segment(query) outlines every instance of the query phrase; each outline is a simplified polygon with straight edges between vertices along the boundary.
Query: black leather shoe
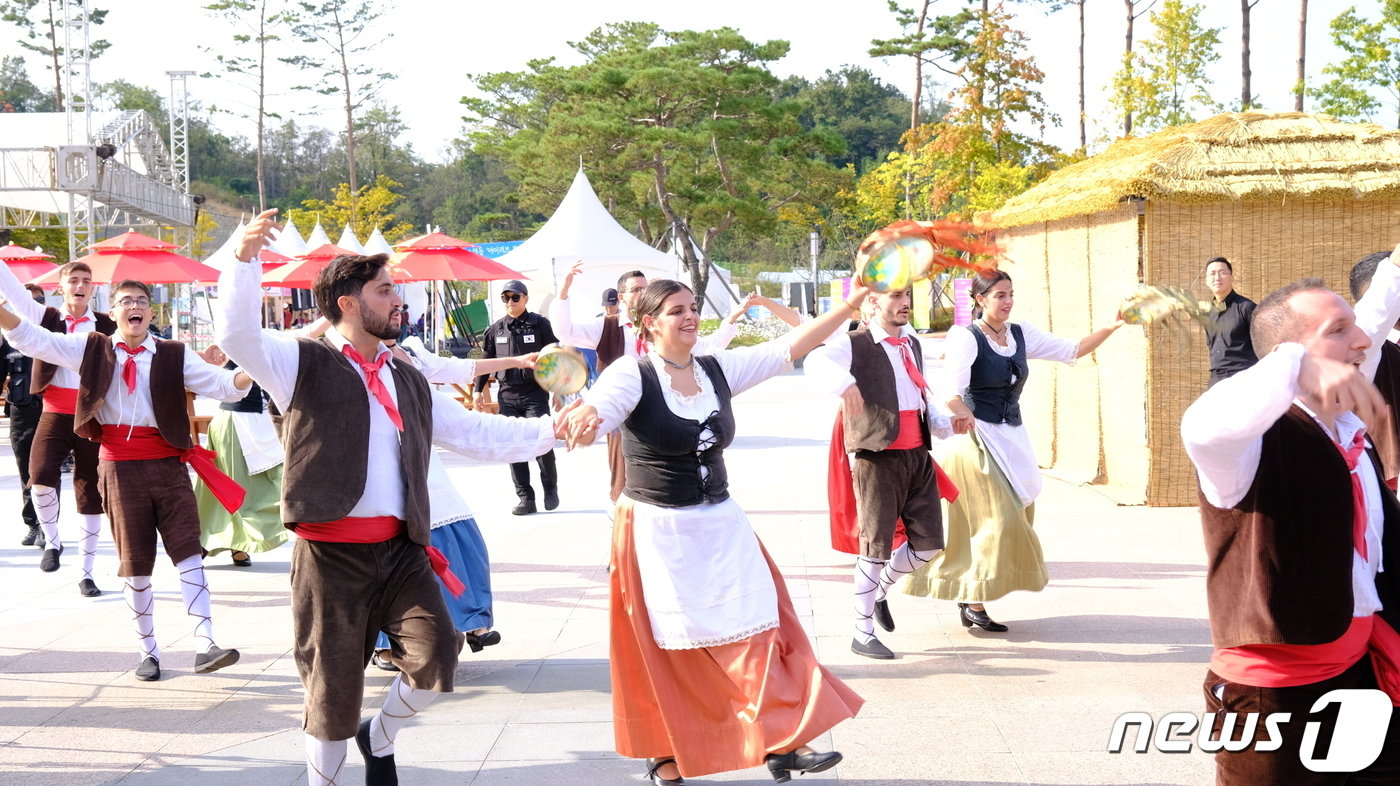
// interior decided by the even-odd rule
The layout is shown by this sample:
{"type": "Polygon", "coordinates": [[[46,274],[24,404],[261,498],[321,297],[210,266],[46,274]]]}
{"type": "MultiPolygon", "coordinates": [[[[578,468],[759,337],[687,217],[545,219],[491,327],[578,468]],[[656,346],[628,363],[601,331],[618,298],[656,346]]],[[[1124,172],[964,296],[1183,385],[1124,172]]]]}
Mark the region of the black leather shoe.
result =
{"type": "Polygon", "coordinates": [[[557,508],[560,504],[557,492],[557,490],[546,490],[544,493],[544,509],[547,511],[551,511],[557,508]]]}
{"type": "Polygon", "coordinates": [[[888,600],[880,600],[875,602],[874,611],[874,619],[885,631],[892,632],[896,629],[888,604],[888,600]]]}
{"type": "Polygon", "coordinates": [[[862,643],[859,638],[853,638],[851,648],[853,652],[870,658],[886,660],[895,658],[894,653],[876,638],[872,638],[869,643],[862,643]]]}
{"type": "Polygon", "coordinates": [[[1005,632],[1010,629],[1006,626],[991,619],[985,610],[974,610],[967,604],[959,603],[961,624],[965,628],[969,628],[975,625],[988,632],[1005,632]]]}
{"type": "Polygon", "coordinates": [[[32,546],[36,545],[36,541],[42,541],[42,531],[37,527],[30,527],[21,542],[21,546],[32,546]]]}
{"type": "Polygon", "coordinates": [[[213,645],[208,652],[196,655],[194,670],[198,673],[208,673],[234,664],[240,659],[240,653],[235,649],[224,649],[213,645]]]}
{"type": "Polygon", "coordinates": [[[366,767],[365,782],[367,786],[397,786],[398,782],[394,755],[376,756],[372,754],[370,742],[370,729],[372,718],[363,721],[355,738],[358,747],[364,758],[366,767]]]}
{"type": "Polygon", "coordinates": [[[41,528],[37,528],[35,540],[33,545],[41,549],[45,547],[47,543],[45,534],[41,528]]]}
{"type": "Polygon", "coordinates": [[[524,515],[533,514],[537,512],[535,501],[522,499],[510,512],[514,515],[524,515]]]}
{"type": "Polygon", "coordinates": [[[370,664],[381,670],[391,672],[399,672],[400,670],[392,661],[388,656],[387,651],[377,650],[371,656],[370,664]]]}
{"type": "Polygon", "coordinates": [[[241,551],[233,551],[231,554],[231,561],[234,566],[243,567],[247,567],[252,565],[252,563],[248,553],[241,551]]]}
{"type": "Polygon", "coordinates": [[[646,775],[650,783],[654,784],[654,786],[683,786],[685,782],[683,777],[678,777],[674,779],[668,779],[664,778],[659,775],[659,770],[667,764],[674,763],[674,759],[670,758],[664,758],[660,759],[647,759],[648,769],[646,775]]]}
{"type": "Polygon", "coordinates": [[[794,752],[783,754],[770,754],[765,760],[767,766],[776,782],[783,783],[791,780],[791,772],[802,774],[823,772],[838,764],[843,758],[842,754],[836,751],[824,752],[811,751],[804,753],[794,752]]]}
{"type": "Polygon", "coordinates": [[[158,660],[150,656],[146,656],[141,662],[135,671],[135,676],[137,680],[144,681],[155,681],[160,679],[161,672],[158,660]]]}
{"type": "Polygon", "coordinates": [[[86,597],[96,597],[102,594],[101,590],[97,587],[92,579],[88,578],[83,578],[78,584],[80,594],[86,597]]]}
{"type": "Polygon", "coordinates": [[[55,548],[46,548],[41,558],[40,566],[40,570],[44,572],[55,572],[60,566],[60,562],[59,558],[63,550],[62,546],[55,548]]]}
{"type": "Polygon", "coordinates": [[[495,630],[488,630],[480,634],[468,631],[465,635],[466,642],[472,652],[480,652],[485,646],[493,646],[500,643],[502,639],[501,634],[495,630]]]}

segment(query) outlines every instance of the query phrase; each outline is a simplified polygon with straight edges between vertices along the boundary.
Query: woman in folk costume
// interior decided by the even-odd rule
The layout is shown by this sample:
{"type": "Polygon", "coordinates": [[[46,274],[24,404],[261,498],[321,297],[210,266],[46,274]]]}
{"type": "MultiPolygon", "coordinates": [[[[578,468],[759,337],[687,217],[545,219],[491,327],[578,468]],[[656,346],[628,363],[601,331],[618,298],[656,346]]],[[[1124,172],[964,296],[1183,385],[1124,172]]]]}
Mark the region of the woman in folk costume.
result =
{"type": "MultiPolygon", "coordinates": [[[[196,481],[195,491],[200,523],[200,541],[206,557],[229,550],[233,565],[244,567],[251,565],[249,554],[270,551],[285,543],[291,533],[282,525],[280,505],[284,452],[266,405],[266,395],[255,382],[246,397],[238,401],[221,403],[208,428],[208,448],[215,451],[217,467],[246,489],[244,501],[236,512],[230,512],[219,502],[202,481],[196,481]]],[[[206,362],[222,368],[237,369],[216,345],[199,354],[206,362]]]]}
{"type": "Polygon", "coordinates": [[[1006,272],[992,271],[975,277],[971,291],[974,302],[974,322],[970,327],[951,327],[945,342],[944,375],[947,407],[956,415],[970,413],[977,419],[973,431],[948,441],[942,464],[960,493],[950,504],[945,522],[945,549],[915,572],[906,588],[907,593],[958,602],[962,626],[997,632],[1009,630],[989,616],[983,604],[1017,590],[1039,591],[1048,581],[1041,546],[1033,528],[1033,503],[1043,487],[1040,472],[1022,419],[1018,400],[1029,373],[1028,359],[1045,359],[1070,364],[1095,350],[1124,323],[1120,320],[1075,342],[1026,325],[1009,322],[1014,299],[1011,278],[1006,272]]]}
{"type": "MultiPolygon", "coordinates": [[[[467,645],[473,653],[501,642],[501,634],[494,630],[489,554],[471,507],[456,490],[437,451],[430,453],[427,477],[432,545],[446,556],[454,572],[466,587],[458,596],[440,580],[443,597],[455,629],[464,633],[467,645]]],[[[445,358],[430,352],[418,337],[409,337],[392,348],[396,358],[414,365],[430,383],[469,385],[476,376],[510,368],[530,369],[537,354],[487,360],[445,358]]],[[[372,663],[385,671],[399,671],[393,660],[389,637],[381,631],[376,643],[372,663]]]]}
{"type": "Polygon", "coordinates": [[[729,497],[723,451],[736,434],[730,397],[789,369],[856,309],[837,309],[770,342],[711,355],[692,355],[700,315],[691,289],[673,280],[649,283],[637,305],[640,328],[653,349],[643,358],[624,358],[610,365],[567,417],[564,430],[570,445],[591,443],[599,433],[621,429],[628,481],[616,508],[612,554],[610,659],[616,747],[623,756],[648,759],[648,776],[654,784],[682,784],[685,777],[766,765],[777,782],[789,781],[792,773],[823,772],[841,760],[839,752],[815,753],[805,744],[857,712],[863,700],[817,663],[779,573],[756,536],[742,508],[729,497]]]}

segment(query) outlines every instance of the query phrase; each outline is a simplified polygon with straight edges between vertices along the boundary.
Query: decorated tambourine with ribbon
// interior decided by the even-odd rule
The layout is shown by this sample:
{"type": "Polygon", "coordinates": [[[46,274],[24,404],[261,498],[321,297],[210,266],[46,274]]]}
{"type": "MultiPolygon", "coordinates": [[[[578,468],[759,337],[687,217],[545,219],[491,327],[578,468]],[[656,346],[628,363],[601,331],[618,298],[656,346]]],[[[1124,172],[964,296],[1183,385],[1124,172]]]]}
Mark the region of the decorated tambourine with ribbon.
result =
{"type": "Polygon", "coordinates": [[[856,262],[856,277],[858,282],[876,292],[898,291],[907,288],[916,280],[930,278],[948,268],[959,267],[982,272],[996,269],[1000,250],[984,233],[968,223],[945,220],[931,222],[904,220],[892,224],[869,235],[859,247],[856,262]]]}
{"type": "Polygon", "coordinates": [[[1185,290],[1177,287],[1157,285],[1144,285],[1124,300],[1119,309],[1119,318],[1128,324],[1143,325],[1165,322],[1173,322],[1184,328],[1186,320],[1195,321],[1208,331],[1215,327],[1210,317],[1219,308],[1211,301],[1201,301],[1185,290]]]}
{"type": "Polygon", "coordinates": [[[552,394],[569,395],[579,392],[588,381],[588,365],[582,354],[572,347],[558,344],[549,344],[541,350],[534,364],[534,377],[539,386],[552,394]]]}

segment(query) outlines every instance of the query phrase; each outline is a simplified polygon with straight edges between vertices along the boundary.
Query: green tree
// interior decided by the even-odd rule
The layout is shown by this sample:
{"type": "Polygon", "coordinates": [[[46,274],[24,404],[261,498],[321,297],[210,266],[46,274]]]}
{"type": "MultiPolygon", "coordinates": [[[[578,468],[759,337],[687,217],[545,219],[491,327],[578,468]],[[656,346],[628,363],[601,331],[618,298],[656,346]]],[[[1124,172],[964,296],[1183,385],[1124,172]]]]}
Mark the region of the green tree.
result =
{"type": "Polygon", "coordinates": [[[1372,21],[1360,15],[1354,7],[1347,9],[1330,22],[1332,41],[1345,55],[1341,61],[1324,67],[1323,74],[1331,77],[1327,82],[1308,92],[1319,101],[1319,110],[1347,120],[1373,119],[1385,108],[1392,114],[1400,128],[1400,0],[1383,0],[1379,19],[1372,21]],[[1384,104],[1375,93],[1385,95],[1388,99],[1384,104]]]}
{"type": "Polygon", "coordinates": [[[379,60],[372,51],[391,36],[377,32],[382,29],[374,24],[385,12],[375,0],[322,0],[316,2],[298,1],[300,12],[292,23],[292,30],[303,42],[322,45],[322,55],[304,54],[280,58],[284,62],[318,75],[316,85],[299,86],[295,89],[312,90],[322,95],[340,95],[343,100],[346,155],[352,216],[355,212],[353,201],[360,192],[356,166],[356,113],[395,74],[375,67],[379,60]]]}
{"type": "Polygon", "coordinates": [[[398,221],[394,209],[403,196],[396,190],[401,184],[380,175],[373,185],[366,185],[356,194],[352,194],[347,183],[339,183],[331,200],[311,199],[304,201],[302,208],[289,210],[289,216],[302,226],[310,226],[319,221],[329,236],[337,238],[348,224],[357,236],[364,237],[378,226],[390,244],[411,236],[413,229],[412,225],[398,221]]]}
{"type": "Polygon", "coordinates": [[[898,149],[909,110],[909,100],[897,87],[883,83],[867,69],[846,65],[838,71],[827,71],[824,76],[814,82],[796,76],[785,79],[776,95],[781,99],[792,99],[804,105],[798,120],[807,131],[822,129],[833,132],[845,141],[845,151],[829,160],[838,166],[854,165],[860,172],[879,164],[888,153],[898,149]]]}
{"type": "Polygon", "coordinates": [[[19,112],[34,112],[43,111],[51,105],[52,99],[48,96],[29,79],[25,62],[21,56],[7,56],[0,58],[0,113],[19,112]]]}
{"type": "Polygon", "coordinates": [[[591,165],[590,176],[602,199],[624,224],[634,224],[643,239],[656,243],[667,240],[677,249],[698,298],[702,297],[709,280],[708,260],[717,239],[736,227],[773,226],[784,207],[800,200],[821,202],[824,173],[835,169],[819,157],[839,154],[842,142],[830,132],[804,130],[798,120],[800,104],[772,100],[778,81],[765,66],[788,53],[787,41],[750,42],[734,30],[663,32],[654,24],[629,22],[605,26],[572,46],[588,59],[582,66],[560,67],[550,60],[532,61],[524,72],[487,74],[472,80],[487,97],[462,100],[483,126],[475,137],[479,151],[501,155],[520,186],[522,208],[533,211],[551,210],[582,160],[591,165]]]}
{"type": "MultiPolygon", "coordinates": [[[[256,95],[256,109],[250,114],[255,122],[255,135],[256,173],[259,210],[267,209],[267,198],[265,155],[265,128],[267,118],[280,119],[279,115],[266,111],[268,44],[281,40],[277,31],[287,25],[293,18],[280,0],[219,0],[203,7],[236,29],[231,38],[238,51],[230,54],[216,53],[215,59],[225,71],[247,86],[256,95]]],[[[207,54],[213,51],[211,47],[200,46],[207,54]]]]}
{"type": "Polygon", "coordinates": [[[1179,0],[1166,0],[1159,11],[1149,14],[1156,31],[1152,37],[1142,42],[1139,51],[1125,55],[1123,64],[1113,81],[1112,104],[1122,118],[1135,117],[1143,130],[1153,131],[1198,120],[1203,115],[1219,112],[1223,107],[1210,96],[1211,81],[1207,73],[1208,66],[1220,58],[1220,28],[1203,27],[1198,20],[1203,6],[1186,4],[1179,0]]]}
{"type": "MultiPolygon", "coordinates": [[[[17,42],[21,47],[44,57],[54,76],[53,111],[63,111],[64,97],[61,61],[66,51],[62,45],[64,21],[62,17],[62,3],[51,0],[0,0],[0,20],[14,25],[20,29],[24,36],[17,42]]],[[[111,45],[108,40],[89,40],[89,55],[94,59],[102,55],[111,45]]],[[[90,25],[104,24],[107,11],[88,7],[87,17],[90,25]]],[[[84,6],[83,0],[69,0],[76,6],[84,6]]]]}

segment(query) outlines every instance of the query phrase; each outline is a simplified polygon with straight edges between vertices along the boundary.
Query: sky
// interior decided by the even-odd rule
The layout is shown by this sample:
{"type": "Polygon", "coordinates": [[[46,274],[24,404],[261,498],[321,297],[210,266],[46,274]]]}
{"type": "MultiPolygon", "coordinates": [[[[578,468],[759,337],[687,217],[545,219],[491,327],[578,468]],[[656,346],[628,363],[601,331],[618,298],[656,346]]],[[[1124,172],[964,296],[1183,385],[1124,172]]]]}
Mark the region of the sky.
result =
{"type": "MultiPolygon", "coordinates": [[[[769,66],[779,76],[798,75],[813,79],[847,64],[864,67],[909,94],[914,84],[910,58],[870,58],[870,40],[895,37],[901,32],[884,0],[830,0],[808,3],[781,3],[770,0],[706,0],[682,3],[665,0],[527,0],[487,3],[476,0],[397,0],[378,23],[383,42],[373,49],[378,66],[400,75],[381,90],[382,101],[399,109],[408,129],[404,138],[427,161],[447,161],[452,140],[463,133],[461,98],[472,90],[468,75],[521,70],[530,59],[556,56],[563,65],[582,60],[568,45],[608,22],[649,21],[671,30],[733,27],[752,41],[790,40],[790,55],[769,66]]],[[[169,94],[168,70],[218,71],[217,64],[200,46],[230,52],[234,27],[203,10],[201,0],[94,0],[93,5],[110,10],[105,24],[92,29],[113,46],[91,66],[94,83],[122,79],[169,94]]],[[[1015,26],[1029,34],[1029,50],[1047,76],[1042,93],[1063,124],[1046,129],[1045,140],[1066,149],[1078,146],[1078,19],[1074,8],[1048,14],[1041,2],[1010,4],[1015,26]]],[[[1265,110],[1292,111],[1298,0],[1259,0],[1252,17],[1253,88],[1265,110]]],[[[1086,76],[1091,148],[1101,149],[1113,125],[1105,89],[1122,57],[1124,6],[1119,0],[1087,0],[1086,76]]],[[[1212,69],[1216,101],[1237,103],[1240,91],[1240,5],[1232,0],[1205,0],[1204,24],[1222,28],[1220,58],[1212,69]]],[[[1318,84],[1321,67],[1339,57],[1328,36],[1328,21],[1354,4],[1362,15],[1375,17],[1380,0],[1311,0],[1307,58],[1310,84],[1318,84]]],[[[307,77],[286,67],[275,70],[270,109],[285,113],[297,110],[299,122],[339,129],[343,121],[332,101],[287,89],[307,77]]],[[[189,80],[190,97],[204,105],[245,112],[254,97],[227,74],[189,80]]],[[[228,132],[252,137],[252,123],[227,115],[216,122],[228,132]]],[[[16,29],[0,24],[1,53],[18,53],[16,29]]],[[[29,59],[30,78],[42,86],[52,80],[38,59],[29,59]]],[[[938,0],[933,12],[949,13],[966,4],[961,0],[938,0]]],[[[1134,38],[1140,41],[1152,33],[1146,15],[1138,20],[1134,38]]],[[[309,46],[293,40],[281,43],[287,55],[309,46]]]]}

